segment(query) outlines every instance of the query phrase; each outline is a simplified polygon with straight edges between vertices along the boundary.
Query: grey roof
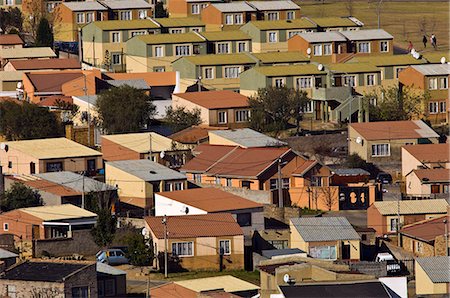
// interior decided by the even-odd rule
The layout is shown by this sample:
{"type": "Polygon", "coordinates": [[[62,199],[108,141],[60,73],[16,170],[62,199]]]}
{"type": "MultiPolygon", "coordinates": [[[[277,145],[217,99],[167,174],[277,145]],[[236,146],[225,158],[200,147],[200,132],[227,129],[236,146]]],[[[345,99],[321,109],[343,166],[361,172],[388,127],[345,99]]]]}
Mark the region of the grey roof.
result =
{"type": "Polygon", "coordinates": [[[230,140],[235,143],[236,143],[242,147],[248,148],[255,147],[275,147],[284,146],[288,144],[286,143],[258,132],[249,128],[242,128],[244,129],[220,130],[209,131],[209,134],[214,134],[220,137],[230,140]]]}
{"type": "Polygon", "coordinates": [[[275,256],[281,256],[297,254],[305,253],[305,252],[297,248],[293,248],[289,249],[280,249],[266,250],[262,250],[262,256],[266,257],[267,258],[271,258],[275,256]]]}
{"type": "Polygon", "coordinates": [[[133,87],[137,89],[145,90],[149,90],[151,88],[144,79],[132,79],[128,80],[105,80],[107,83],[115,87],[118,87],[126,85],[133,87]]]}
{"type": "Polygon", "coordinates": [[[108,9],[107,8],[96,1],[84,1],[82,2],[63,2],[62,5],[64,5],[73,11],[105,11],[108,9]]]}
{"type": "Polygon", "coordinates": [[[384,30],[382,29],[370,29],[366,30],[346,31],[341,31],[340,33],[348,39],[352,41],[366,40],[387,39],[393,39],[393,36],[384,30]]]}
{"type": "Polygon", "coordinates": [[[312,217],[308,218],[291,218],[291,221],[305,242],[318,241],[325,241],[348,240],[359,240],[360,237],[353,227],[345,217],[312,217]]]}
{"type": "Polygon", "coordinates": [[[143,0],[106,0],[101,3],[112,9],[125,9],[142,8],[146,8],[148,9],[152,7],[149,3],[143,0]]]}
{"type": "Polygon", "coordinates": [[[19,256],[19,255],[4,249],[0,248],[0,259],[14,258],[19,256]]]}
{"type": "Polygon", "coordinates": [[[112,186],[88,177],[84,177],[81,175],[76,173],[65,171],[60,172],[52,172],[37,174],[34,175],[40,178],[57,184],[64,185],[64,186],[75,190],[79,192],[83,192],[83,188],[85,192],[94,192],[110,190],[115,190],[116,188],[112,186]],[[84,188],[83,185],[83,179],[84,181],[84,188]]]}
{"type": "Polygon", "coordinates": [[[75,97],[78,99],[87,103],[90,103],[91,105],[95,105],[98,97],[97,95],[91,95],[87,96],[72,96],[75,97]]]}
{"type": "Polygon", "coordinates": [[[278,1],[254,1],[246,2],[250,5],[258,10],[264,11],[269,10],[277,10],[275,11],[282,10],[289,10],[287,9],[295,10],[300,9],[300,7],[292,1],[286,0],[282,0],[278,1]]]}
{"type": "Polygon", "coordinates": [[[332,31],[330,32],[319,32],[303,33],[297,34],[307,41],[311,43],[317,42],[321,42],[342,41],[347,41],[345,40],[347,39],[337,32],[332,31]]]}
{"type": "Polygon", "coordinates": [[[126,275],[126,272],[122,270],[115,268],[107,264],[101,263],[102,262],[97,262],[96,265],[96,271],[102,273],[110,275],[126,275]]]}
{"type": "Polygon", "coordinates": [[[450,283],[450,257],[444,256],[438,256],[436,257],[432,257],[416,258],[416,260],[434,284],[435,283],[450,283]]]}
{"type": "Polygon", "coordinates": [[[210,4],[222,12],[247,12],[256,11],[256,9],[249,5],[245,2],[233,2],[229,3],[220,3],[210,4]]]}
{"type": "Polygon", "coordinates": [[[427,199],[423,200],[413,200],[391,201],[378,201],[373,203],[374,208],[376,208],[381,215],[395,215],[399,212],[401,215],[416,214],[433,214],[446,213],[449,204],[446,199],[427,199]]]}
{"type": "Polygon", "coordinates": [[[370,173],[360,168],[331,168],[332,172],[333,173],[340,176],[349,176],[366,175],[370,175],[370,173]]]}
{"type": "Polygon", "coordinates": [[[117,168],[128,173],[137,177],[145,181],[177,180],[187,179],[185,175],[181,173],[154,162],[147,159],[143,159],[141,160],[129,160],[119,161],[107,162],[107,164],[117,168]]]}
{"type": "Polygon", "coordinates": [[[429,75],[450,75],[450,64],[444,63],[446,64],[434,64],[416,65],[410,66],[421,73],[426,76],[429,75]]]}

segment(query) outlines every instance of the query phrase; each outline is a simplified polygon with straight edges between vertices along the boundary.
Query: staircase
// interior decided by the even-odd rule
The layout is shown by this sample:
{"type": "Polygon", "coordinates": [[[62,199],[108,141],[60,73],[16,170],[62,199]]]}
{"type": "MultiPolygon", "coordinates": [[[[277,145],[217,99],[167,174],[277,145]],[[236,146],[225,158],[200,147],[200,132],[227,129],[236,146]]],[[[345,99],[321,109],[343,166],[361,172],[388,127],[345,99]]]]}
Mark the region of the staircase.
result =
{"type": "Polygon", "coordinates": [[[330,120],[335,122],[349,120],[350,116],[354,114],[355,112],[362,111],[359,115],[358,122],[361,122],[365,119],[362,119],[363,103],[362,98],[363,100],[363,97],[359,95],[351,95],[345,100],[341,102],[341,104],[332,111],[330,116],[330,120]]]}

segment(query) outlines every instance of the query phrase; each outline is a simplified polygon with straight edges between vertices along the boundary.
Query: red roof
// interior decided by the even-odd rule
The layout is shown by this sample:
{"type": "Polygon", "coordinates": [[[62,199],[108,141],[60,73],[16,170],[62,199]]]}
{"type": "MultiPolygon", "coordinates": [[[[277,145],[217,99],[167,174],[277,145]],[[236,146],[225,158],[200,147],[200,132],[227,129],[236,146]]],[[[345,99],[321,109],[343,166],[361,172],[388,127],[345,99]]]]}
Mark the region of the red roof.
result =
{"type": "Polygon", "coordinates": [[[35,92],[62,92],[62,84],[69,82],[78,78],[83,77],[83,73],[81,71],[77,72],[57,72],[34,72],[26,74],[31,82],[35,88],[35,92]]]}
{"type": "Polygon", "coordinates": [[[422,240],[428,242],[434,241],[437,236],[445,235],[445,227],[444,220],[447,216],[442,216],[433,219],[421,221],[408,226],[406,226],[401,229],[401,233],[414,238],[422,240]]]}
{"type": "Polygon", "coordinates": [[[176,85],[176,72],[147,72],[145,73],[107,73],[104,75],[116,80],[126,80],[141,79],[145,80],[148,85],[153,87],[160,86],[172,86],[176,85]]]}
{"type": "Polygon", "coordinates": [[[68,96],[59,96],[55,95],[57,96],[51,96],[46,98],[42,100],[38,103],[39,106],[48,107],[53,107],[57,106],[57,100],[71,104],[73,104],[73,100],[72,97],[68,96]]]}
{"type": "Polygon", "coordinates": [[[423,182],[450,182],[450,169],[438,168],[434,169],[418,169],[413,171],[419,179],[423,182]]]}
{"type": "MultiPolygon", "coordinates": [[[[187,238],[208,237],[233,236],[238,235],[243,235],[243,232],[241,228],[230,213],[209,213],[211,214],[199,215],[173,216],[167,217],[167,224],[168,238],[171,239],[187,238]]],[[[144,219],[155,236],[159,239],[164,239],[164,226],[162,222],[163,217],[145,217],[144,219]]]]}
{"type": "Polygon", "coordinates": [[[81,65],[77,59],[60,59],[57,58],[53,59],[35,59],[15,60],[11,60],[9,63],[17,70],[33,70],[56,69],[81,69],[81,65]]]}
{"type": "Polygon", "coordinates": [[[293,173],[294,175],[298,175],[302,176],[303,175],[314,166],[318,162],[315,160],[305,160],[305,162],[296,168],[293,173]]]}
{"type": "Polygon", "coordinates": [[[169,136],[171,139],[184,144],[197,144],[209,138],[208,132],[211,130],[225,130],[229,128],[223,127],[198,126],[192,126],[169,136]]]}
{"type": "Polygon", "coordinates": [[[169,283],[154,287],[150,289],[151,297],[154,298],[197,298],[199,293],[172,282],[170,283],[169,283]]]}
{"type": "Polygon", "coordinates": [[[227,90],[221,90],[217,91],[192,92],[182,93],[178,93],[174,95],[198,105],[208,109],[216,109],[249,107],[248,99],[247,97],[236,92],[231,91],[227,90]]]}
{"type": "Polygon", "coordinates": [[[3,35],[0,35],[0,45],[17,45],[22,44],[24,43],[20,36],[16,34],[7,34],[3,35]]]}
{"type": "Polygon", "coordinates": [[[46,180],[42,179],[30,180],[26,180],[15,178],[11,176],[8,176],[9,179],[16,181],[25,185],[31,188],[54,194],[58,196],[64,197],[67,196],[76,196],[81,195],[81,192],[79,192],[71,188],[66,187],[62,185],[46,180]]]}
{"type": "Polygon", "coordinates": [[[402,147],[418,160],[422,162],[450,162],[450,144],[446,143],[441,144],[429,144],[409,145],[402,147]]]}

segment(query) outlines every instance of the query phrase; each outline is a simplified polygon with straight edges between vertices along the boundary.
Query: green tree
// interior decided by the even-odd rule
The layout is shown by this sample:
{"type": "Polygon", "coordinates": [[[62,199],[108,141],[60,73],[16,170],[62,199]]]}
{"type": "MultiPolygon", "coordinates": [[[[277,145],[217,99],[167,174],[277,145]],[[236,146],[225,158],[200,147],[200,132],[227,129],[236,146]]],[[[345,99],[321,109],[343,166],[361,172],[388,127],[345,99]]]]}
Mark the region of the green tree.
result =
{"type": "Polygon", "coordinates": [[[201,117],[201,113],[200,109],[196,108],[191,111],[188,110],[184,107],[180,107],[174,108],[170,105],[166,110],[166,115],[165,119],[167,123],[173,130],[173,132],[176,132],[192,126],[201,124],[202,122],[201,117]]]}
{"type": "Polygon", "coordinates": [[[42,202],[41,196],[38,191],[32,189],[28,187],[21,183],[17,183],[12,184],[11,188],[4,193],[1,199],[0,205],[1,211],[8,211],[20,208],[32,207],[41,206],[42,202]]]}
{"type": "Polygon", "coordinates": [[[36,46],[41,47],[53,47],[53,43],[54,39],[52,29],[49,22],[46,18],[41,18],[37,29],[36,38],[36,43],[35,41],[36,46]]]}
{"type": "Polygon", "coordinates": [[[31,139],[63,136],[63,128],[56,114],[49,111],[34,104],[23,102],[18,103],[11,101],[7,101],[0,103],[0,134],[4,136],[7,140],[14,140],[31,139]]]}
{"type": "Polygon", "coordinates": [[[64,123],[73,123],[73,120],[75,116],[79,113],[79,106],[75,104],[59,99],[58,98],[55,102],[56,106],[64,113],[63,122],[64,123]]]}
{"type": "Polygon", "coordinates": [[[125,240],[128,248],[128,252],[126,253],[126,257],[130,260],[130,264],[137,266],[144,266],[149,265],[153,262],[154,256],[153,244],[152,239],[146,240],[143,235],[136,231],[136,232],[129,235],[125,240]]]}
{"type": "Polygon", "coordinates": [[[151,101],[149,96],[143,91],[127,85],[110,89],[101,93],[97,99],[96,106],[99,116],[98,122],[104,131],[109,134],[133,132],[137,132],[141,130],[145,124],[148,124],[156,112],[156,108],[151,101]]]}
{"type": "Polygon", "coordinates": [[[117,222],[116,218],[111,213],[111,209],[102,209],[97,212],[97,220],[96,225],[92,228],[91,233],[93,237],[94,241],[99,247],[104,248],[108,247],[113,240],[115,235],[117,222]]]}
{"type": "Polygon", "coordinates": [[[164,6],[163,2],[159,1],[157,1],[155,5],[155,18],[166,18],[168,17],[168,13],[164,6]]]}

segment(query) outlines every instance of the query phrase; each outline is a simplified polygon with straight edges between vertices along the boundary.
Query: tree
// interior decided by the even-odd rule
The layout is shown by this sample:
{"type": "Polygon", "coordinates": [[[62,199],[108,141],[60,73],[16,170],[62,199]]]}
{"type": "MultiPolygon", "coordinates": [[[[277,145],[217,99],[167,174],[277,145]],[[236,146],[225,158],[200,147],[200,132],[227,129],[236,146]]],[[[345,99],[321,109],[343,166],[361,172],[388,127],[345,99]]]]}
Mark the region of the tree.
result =
{"type": "Polygon", "coordinates": [[[154,258],[154,252],[152,239],[146,240],[142,234],[138,232],[134,232],[125,239],[128,249],[126,256],[129,260],[131,265],[138,266],[143,266],[150,265],[154,258]]]}
{"type": "Polygon", "coordinates": [[[354,1],[352,0],[347,0],[345,6],[346,4],[346,8],[349,16],[353,16],[354,14],[354,1]]]}
{"type": "Polygon", "coordinates": [[[0,103],[0,134],[4,136],[7,140],[12,140],[31,139],[63,136],[63,127],[55,114],[46,109],[30,103],[24,102],[17,103],[12,101],[7,101],[0,103]]]}
{"type": "Polygon", "coordinates": [[[97,120],[101,128],[108,134],[136,132],[140,131],[145,125],[149,123],[156,111],[156,107],[152,103],[149,96],[144,93],[145,92],[127,85],[110,89],[103,92],[99,95],[96,103],[96,107],[99,117],[97,120]]]}
{"type": "Polygon", "coordinates": [[[96,225],[92,228],[91,233],[93,237],[94,241],[99,247],[106,248],[113,240],[115,235],[116,229],[117,220],[111,213],[111,209],[100,209],[97,214],[97,220],[96,225]]]}
{"type": "Polygon", "coordinates": [[[337,192],[338,188],[337,187],[329,186],[323,186],[325,187],[321,187],[321,191],[322,195],[321,194],[321,199],[324,204],[328,209],[328,211],[331,211],[334,206],[338,203],[338,197],[337,192]]]}
{"type": "Polygon", "coordinates": [[[63,123],[71,123],[73,122],[73,118],[79,113],[79,106],[75,104],[59,99],[58,98],[55,102],[56,106],[63,112],[63,123]]]}
{"type": "Polygon", "coordinates": [[[42,202],[41,196],[38,191],[32,189],[28,187],[21,183],[15,182],[9,190],[5,191],[1,199],[0,205],[1,211],[8,211],[21,208],[41,206],[42,202]]]}
{"type": "Polygon", "coordinates": [[[5,33],[21,32],[23,29],[23,15],[20,9],[16,8],[18,7],[12,8],[11,7],[7,10],[0,8],[0,29],[5,33]]]}
{"type": "Polygon", "coordinates": [[[168,13],[164,6],[163,2],[159,1],[157,1],[155,5],[155,18],[166,18],[168,17],[168,13]]]}
{"type": "Polygon", "coordinates": [[[196,108],[191,111],[188,110],[184,107],[180,107],[174,108],[170,105],[166,110],[166,115],[165,119],[168,124],[173,130],[175,132],[179,131],[192,126],[198,125],[202,123],[201,117],[201,113],[200,109],[196,108]]]}
{"type": "Polygon", "coordinates": [[[53,47],[53,43],[54,39],[52,29],[47,19],[45,18],[41,18],[41,19],[38,26],[36,36],[36,46],[41,47],[53,47]]]}

